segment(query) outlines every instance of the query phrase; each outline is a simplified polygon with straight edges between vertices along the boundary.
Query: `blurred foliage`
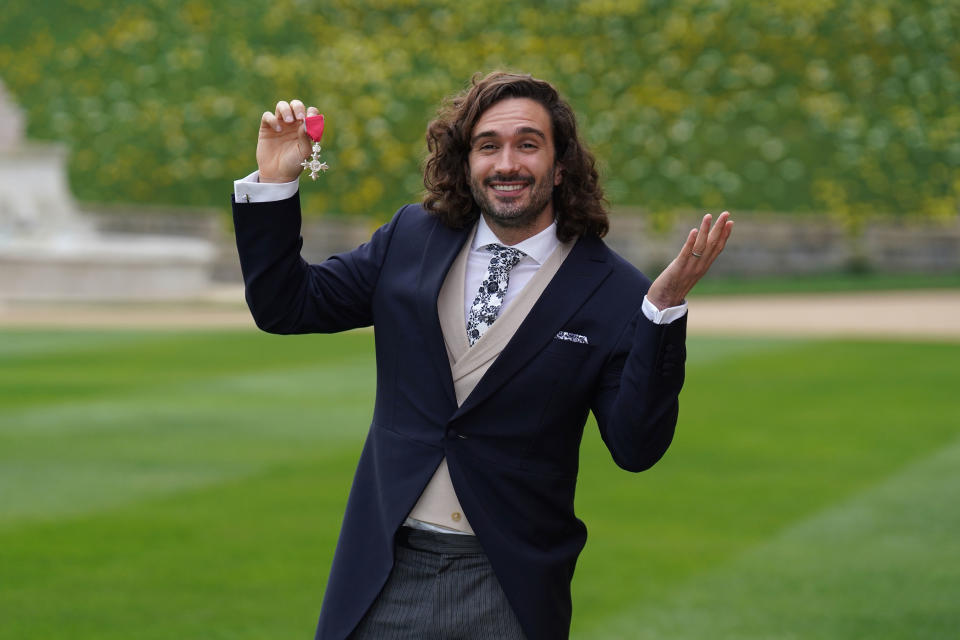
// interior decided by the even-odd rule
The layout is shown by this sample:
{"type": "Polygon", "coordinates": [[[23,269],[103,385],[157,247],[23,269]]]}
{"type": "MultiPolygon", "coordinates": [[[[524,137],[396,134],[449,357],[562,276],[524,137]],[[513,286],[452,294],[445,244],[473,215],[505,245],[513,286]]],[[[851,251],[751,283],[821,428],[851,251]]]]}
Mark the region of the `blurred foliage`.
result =
{"type": "Polygon", "coordinates": [[[462,89],[474,72],[502,68],[527,71],[556,83],[578,111],[584,134],[601,161],[611,203],[638,205],[658,214],[681,208],[832,212],[854,228],[873,212],[951,219],[957,215],[960,185],[960,4],[955,0],[857,2],[853,0],[676,0],[546,0],[538,2],[419,0],[275,0],[110,2],[103,0],[8,0],[0,17],[0,75],[29,114],[29,136],[69,143],[71,186],[82,200],[221,205],[233,179],[252,171],[259,115],[278,100],[299,97],[320,107],[329,121],[323,157],[334,167],[321,183],[304,188],[308,210],[385,215],[420,193],[425,126],[443,97],[462,89]]]}

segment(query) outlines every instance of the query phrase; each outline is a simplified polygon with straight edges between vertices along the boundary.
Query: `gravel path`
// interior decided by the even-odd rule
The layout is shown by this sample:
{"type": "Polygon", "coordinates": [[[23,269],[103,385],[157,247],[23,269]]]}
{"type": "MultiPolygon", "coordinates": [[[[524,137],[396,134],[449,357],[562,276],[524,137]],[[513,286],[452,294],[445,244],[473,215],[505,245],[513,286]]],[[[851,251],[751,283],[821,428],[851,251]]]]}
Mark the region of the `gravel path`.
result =
{"type": "Polygon", "coordinates": [[[960,290],[925,290],[919,291],[821,294],[713,297],[700,299],[691,298],[689,329],[691,334],[792,335],[926,339],[960,339],[960,290]]]}
{"type": "MultiPolygon", "coordinates": [[[[728,335],[874,337],[912,339],[960,339],[960,291],[946,290],[922,291],[710,297],[691,297],[689,329],[691,335],[728,335]]],[[[243,301],[242,290],[234,286],[214,291],[203,299],[164,303],[117,303],[96,305],[87,303],[36,303],[0,304],[0,326],[24,328],[152,328],[176,330],[190,328],[253,328],[253,323],[243,301]]]]}

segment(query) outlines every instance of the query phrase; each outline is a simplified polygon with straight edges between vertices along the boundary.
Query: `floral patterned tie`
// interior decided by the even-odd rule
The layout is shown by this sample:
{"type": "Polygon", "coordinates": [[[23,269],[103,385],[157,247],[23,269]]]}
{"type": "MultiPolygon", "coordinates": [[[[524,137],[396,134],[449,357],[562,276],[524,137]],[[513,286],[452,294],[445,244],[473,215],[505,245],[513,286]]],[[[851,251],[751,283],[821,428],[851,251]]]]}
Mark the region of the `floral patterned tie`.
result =
{"type": "Polygon", "coordinates": [[[488,267],[486,275],[481,284],[478,293],[471,306],[467,323],[467,334],[471,347],[475,344],[496,319],[501,309],[509,281],[510,271],[526,254],[517,249],[494,243],[482,247],[493,254],[488,267]]]}

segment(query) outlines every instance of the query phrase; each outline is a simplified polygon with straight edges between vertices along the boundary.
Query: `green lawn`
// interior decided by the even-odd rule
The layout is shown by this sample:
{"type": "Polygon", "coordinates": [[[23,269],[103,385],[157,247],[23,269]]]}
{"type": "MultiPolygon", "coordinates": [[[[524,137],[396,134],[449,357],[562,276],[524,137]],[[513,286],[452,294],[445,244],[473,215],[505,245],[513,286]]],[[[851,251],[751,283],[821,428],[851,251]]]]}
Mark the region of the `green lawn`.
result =
{"type": "MultiPolygon", "coordinates": [[[[277,337],[253,332],[0,331],[0,638],[179,639],[311,638],[350,480],[371,410],[374,375],[371,333],[359,332],[335,336],[277,337]]],[[[633,476],[614,467],[591,425],[584,442],[578,508],[591,536],[574,579],[574,635],[578,638],[764,639],[955,638],[960,622],[960,406],[956,390],[960,344],[701,338],[691,339],[688,375],[677,439],[664,460],[650,472],[633,476]]]]}

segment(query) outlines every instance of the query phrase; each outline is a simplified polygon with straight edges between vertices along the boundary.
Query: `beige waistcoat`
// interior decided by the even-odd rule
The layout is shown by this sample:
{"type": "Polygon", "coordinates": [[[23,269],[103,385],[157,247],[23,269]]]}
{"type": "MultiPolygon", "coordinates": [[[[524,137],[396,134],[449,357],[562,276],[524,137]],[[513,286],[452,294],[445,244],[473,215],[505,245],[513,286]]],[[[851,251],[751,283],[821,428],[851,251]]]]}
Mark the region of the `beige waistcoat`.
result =
{"type": "MultiPolygon", "coordinates": [[[[471,347],[468,340],[464,312],[466,264],[476,230],[475,228],[449,270],[440,291],[437,304],[439,317],[452,374],[457,403],[462,404],[512,337],[568,255],[574,242],[561,243],[542,265],[523,289],[477,342],[471,347]]],[[[468,533],[473,531],[460,505],[444,458],[409,515],[413,519],[468,533]]]]}

